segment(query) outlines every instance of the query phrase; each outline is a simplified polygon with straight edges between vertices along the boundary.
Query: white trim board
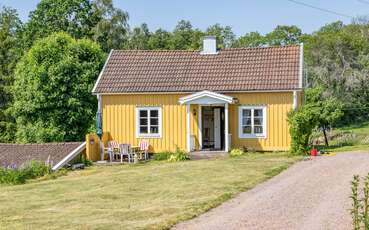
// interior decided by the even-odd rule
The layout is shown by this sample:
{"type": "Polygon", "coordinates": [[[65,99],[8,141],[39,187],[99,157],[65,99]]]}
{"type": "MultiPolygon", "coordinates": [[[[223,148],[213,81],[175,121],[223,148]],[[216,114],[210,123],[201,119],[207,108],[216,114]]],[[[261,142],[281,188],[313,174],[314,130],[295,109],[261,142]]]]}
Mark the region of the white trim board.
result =
{"type": "Polygon", "coordinates": [[[71,152],[64,158],[62,160],[52,167],[52,170],[55,171],[59,169],[72,160],[80,153],[86,148],[86,142],[84,142],[75,149],[71,152]]]}
{"type": "Polygon", "coordinates": [[[113,51],[113,49],[110,50],[112,51],[110,51],[108,56],[103,66],[102,70],[101,70],[97,80],[95,83],[94,88],[93,86],[92,92],[93,94],[96,93],[95,91],[99,82],[101,79],[102,75],[105,70],[107,64],[110,58],[113,51]]]}
{"type": "Polygon", "coordinates": [[[202,91],[186,96],[180,98],[179,101],[180,104],[200,104],[204,105],[209,104],[216,104],[233,103],[233,97],[210,91],[204,90],[206,91],[202,91]]]}

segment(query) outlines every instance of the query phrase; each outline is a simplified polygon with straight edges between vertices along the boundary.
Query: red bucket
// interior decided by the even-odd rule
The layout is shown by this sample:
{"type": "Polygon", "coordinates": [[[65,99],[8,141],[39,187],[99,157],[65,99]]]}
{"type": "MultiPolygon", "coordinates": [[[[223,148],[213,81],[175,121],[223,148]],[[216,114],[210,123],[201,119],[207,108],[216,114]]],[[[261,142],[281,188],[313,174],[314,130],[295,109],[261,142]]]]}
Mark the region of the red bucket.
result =
{"type": "Polygon", "coordinates": [[[311,156],[317,156],[317,151],[318,153],[317,149],[313,148],[313,150],[312,148],[310,152],[311,156]]]}

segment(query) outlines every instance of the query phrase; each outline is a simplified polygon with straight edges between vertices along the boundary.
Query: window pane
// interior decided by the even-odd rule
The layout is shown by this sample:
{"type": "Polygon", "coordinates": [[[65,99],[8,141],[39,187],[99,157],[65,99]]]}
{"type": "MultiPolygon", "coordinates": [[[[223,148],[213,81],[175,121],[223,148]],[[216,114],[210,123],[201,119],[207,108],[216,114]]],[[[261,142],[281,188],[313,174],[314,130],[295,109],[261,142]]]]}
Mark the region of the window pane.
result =
{"type": "Polygon", "coordinates": [[[261,109],[255,109],[254,112],[254,116],[262,117],[263,115],[263,110],[261,109]]]}
{"type": "Polygon", "coordinates": [[[150,125],[158,125],[158,118],[151,118],[150,121],[150,125]]]}
{"type": "Polygon", "coordinates": [[[140,121],[140,125],[142,125],[147,126],[148,124],[148,119],[146,118],[141,118],[140,121]]]}
{"type": "Polygon", "coordinates": [[[263,119],[264,118],[254,118],[254,125],[262,125],[263,119]]]}
{"type": "Polygon", "coordinates": [[[243,109],[242,113],[243,117],[247,117],[251,116],[251,110],[249,109],[243,109]]]}
{"type": "Polygon", "coordinates": [[[140,117],[147,117],[148,113],[148,111],[146,110],[140,110],[139,115],[140,113],[140,117]]]}
{"type": "Polygon", "coordinates": [[[251,125],[251,118],[243,118],[242,123],[242,125],[251,125]]]}
{"type": "Polygon", "coordinates": [[[263,132],[263,127],[261,126],[254,126],[254,133],[257,134],[262,134],[263,132]]]}
{"type": "Polygon", "coordinates": [[[140,129],[140,133],[143,134],[147,134],[148,132],[148,127],[146,126],[141,126],[140,129]]]}
{"type": "Polygon", "coordinates": [[[158,110],[151,110],[150,112],[150,116],[153,117],[158,117],[158,110]]]}
{"type": "Polygon", "coordinates": [[[159,133],[159,130],[158,126],[151,126],[150,129],[150,133],[154,133],[155,134],[159,133]]]}
{"type": "Polygon", "coordinates": [[[251,134],[251,126],[243,126],[243,133],[246,134],[251,134]]]}

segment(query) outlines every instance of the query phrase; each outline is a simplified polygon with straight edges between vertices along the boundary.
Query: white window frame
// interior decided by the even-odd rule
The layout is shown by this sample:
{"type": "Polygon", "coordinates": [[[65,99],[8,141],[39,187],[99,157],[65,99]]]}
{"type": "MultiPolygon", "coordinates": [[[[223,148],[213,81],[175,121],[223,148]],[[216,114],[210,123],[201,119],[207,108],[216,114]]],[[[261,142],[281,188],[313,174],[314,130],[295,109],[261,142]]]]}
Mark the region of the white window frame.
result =
{"type": "Polygon", "coordinates": [[[162,136],[162,109],[160,106],[156,106],[152,107],[140,106],[142,107],[136,107],[136,138],[161,138],[162,136]],[[140,133],[140,116],[139,118],[140,111],[148,111],[148,132],[150,132],[150,111],[153,110],[158,110],[158,133],[140,133]]]}
{"type": "Polygon", "coordinates": [[[238,129],[239,134],[239,138],[266,138],[267,136],[267,107],[265,106],[239,106],[238,120],[238,124],[239,128],[238,129]],[[254,133],[254,110],[256,109],[262,109],[263,113],[263,125],[262,123],[263,129],[263,133],[257,134],[254,133]],[[251,110],[251,134],[244,134],[242,125],[243,111],[245,109],[247,109],[251,110]]]}

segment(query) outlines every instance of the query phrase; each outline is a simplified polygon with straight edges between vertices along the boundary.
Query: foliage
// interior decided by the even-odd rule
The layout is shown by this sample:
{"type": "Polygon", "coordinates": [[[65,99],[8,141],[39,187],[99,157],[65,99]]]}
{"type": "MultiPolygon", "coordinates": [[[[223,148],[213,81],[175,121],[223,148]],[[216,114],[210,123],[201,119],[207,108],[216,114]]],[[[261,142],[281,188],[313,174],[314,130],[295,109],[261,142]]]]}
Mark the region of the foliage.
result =
{"type": "Polygon", "coordinates": [[[236,148],[237,149],[232,149],[229,154],[229,156],[234,157],[236,157],[244,155],[245,153],[242,149],[236,148]]]}
{"type": "Polygon", "coordinates": [[[190,159],[187,152],[186,152],[182,150],[178,149],[174,152],[169,151],[165,151],[157,153],[154,154],[154,160],[161,161],[166,160],[169,162],[173,162],[189,160],[190,159]]]}
{"type": "Polygon", "coordinates": [[[317,125],[317,115],[318,111],[316,107],[305,106],[294,111],[291,111],[288,115],[289,130],[291,138],[291,147],[290,151],[295,154],[305,154],[309,151],[310,147],[309,143],[312,133],[314,129],[317,125]]]}
{"type": "Polygon", "coordinates": [[[19,43],[18,38],[22,25],[17,13],[15,9],[3,7],[0,12],[0,142],[11,142],[14,138],[14,122],[7,110],[12,101],[11,93],[10,88],[14,81],[13,75],[16,64],[20,56],[19,43]]]}
{"type": "Polygon", "coordinates": [[[94,14],[99,16],[99,20],[96,25],[92,29],[93,37],[94,41],[101,45],[102,49],[106,52],[108,52],[112,49],[120,49],[124,47],[124,44],[126,44],[128,39],[129,26],[127,21],[129,17],[127,12],[120,9],[114,7],[112,0],[95,0],[93,3],[93,8],[94,14]]]}
{"type": "Polygon", "coordinates": [[[363,185],[362,192],[358,191],[360,190],[360,179],[358,175],[354,175],[353,179],[351,183],[351,190],[352,194],[350,197],[352,201],[352,207],[351,212],[353,224],[353,229],[357,230],[362,229],[369,229],[369,177],[369,173],[364,179],[364,183],[363,185]]]}
{"type": "Polygon", "coordinates": [[[17,65],[15,82],[13,87],[14,95],[14,103],[12,110],[16,119],[17,130],[16,137],[19,142],[75,141],[76,140],[82,140],[87,130],[90,126],[96,109],[96,99],[90,93],[103,63],[104,55],[99,46],[88,40],[83,39],[79,40],[75,40],[65,33],[56,33],[44,39],[40,40],[25,54],[17,65]]]}
{"type": "Polygon", "coordinates": [[[328,140],[326,130],[330,127],[336,124],[343,115],[343,103],[336,98],[330,95],[324,95],[324,91],[322,87],[316,87],[314,88],[310,88],[305,91],[306,97],[306,101],[307,107],[314,107],[314,111],[316,111],[315,117],[316,119],[317,125],[322,131],[324,135],[325,143],[328,147],[328,140]]]}
{"type": "Polygon", "coordinates": [[[17,168],[4,168],[0,167],[0,184],[21,184],[26,182],[27,180],[36,178],[41,177],[50,173],[51,172],[49,166],[48,166],[43,163],[36,161],[31,161],[24,163],[21,167],[17,168]]]}

